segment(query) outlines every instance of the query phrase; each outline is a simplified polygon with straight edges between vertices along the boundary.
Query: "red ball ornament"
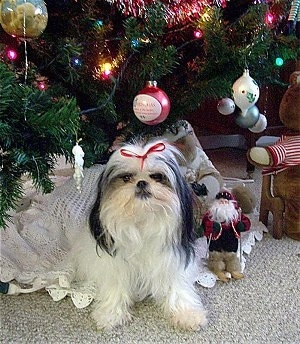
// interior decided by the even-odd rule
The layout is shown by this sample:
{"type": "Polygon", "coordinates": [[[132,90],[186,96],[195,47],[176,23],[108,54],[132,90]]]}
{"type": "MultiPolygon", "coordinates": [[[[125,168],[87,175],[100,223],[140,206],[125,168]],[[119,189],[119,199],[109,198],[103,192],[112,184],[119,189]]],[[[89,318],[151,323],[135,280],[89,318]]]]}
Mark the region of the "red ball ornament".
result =
{"type": "Polygon", "coordinates": [[[134,99],[133,104],[133,109],[134,113],[139,120],[144,123],[148,125],[155,125],[160,123],[164,121],[168,115],[170,111],[170,101],[168,96],[164,91],[157,87],[157,81],[147,81],[145,88],[140,91],[134,99]]]}

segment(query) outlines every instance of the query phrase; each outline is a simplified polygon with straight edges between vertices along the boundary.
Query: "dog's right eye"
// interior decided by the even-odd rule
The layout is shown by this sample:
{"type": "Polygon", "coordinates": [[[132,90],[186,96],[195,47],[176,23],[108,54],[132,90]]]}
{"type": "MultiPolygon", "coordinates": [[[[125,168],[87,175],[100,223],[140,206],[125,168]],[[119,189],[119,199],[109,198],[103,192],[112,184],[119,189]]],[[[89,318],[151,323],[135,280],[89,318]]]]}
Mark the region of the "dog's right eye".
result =
{"type": "Polygon", "coordinates": [[[131,181],[132,179],[132,174],[128,174],[124,175],[121,177],[124,182],[126,183],[131,181]]]}
{"type": "Polygon", "coordinates": [[[164,179],[164,175],[160,173],[154,173],[150,175],[150,178],[156,181],[157,182],[162,182],[164,179]]]}

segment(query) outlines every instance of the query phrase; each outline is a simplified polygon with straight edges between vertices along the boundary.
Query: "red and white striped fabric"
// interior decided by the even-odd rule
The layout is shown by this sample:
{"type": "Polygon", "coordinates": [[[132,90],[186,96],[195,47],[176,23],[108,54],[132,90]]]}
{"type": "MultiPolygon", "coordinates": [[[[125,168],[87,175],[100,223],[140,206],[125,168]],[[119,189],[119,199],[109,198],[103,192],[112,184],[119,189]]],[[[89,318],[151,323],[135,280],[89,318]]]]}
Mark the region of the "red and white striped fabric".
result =
{"type": "Polygon", "coordinates": [[[266,148],[272,158],[273,164],[269,167],[262,170],[263,175],[276,174],[292,166],[300,165],[300,135],[296,135],[292,136],[288,135],[283,135],[274,145],[268,146],[266,148]]]}
{"type": "Polygon", "coordinates": [[[293,0],[289,14],[288,19],[288,21],[300,21],[300,0],[293,0]]]}

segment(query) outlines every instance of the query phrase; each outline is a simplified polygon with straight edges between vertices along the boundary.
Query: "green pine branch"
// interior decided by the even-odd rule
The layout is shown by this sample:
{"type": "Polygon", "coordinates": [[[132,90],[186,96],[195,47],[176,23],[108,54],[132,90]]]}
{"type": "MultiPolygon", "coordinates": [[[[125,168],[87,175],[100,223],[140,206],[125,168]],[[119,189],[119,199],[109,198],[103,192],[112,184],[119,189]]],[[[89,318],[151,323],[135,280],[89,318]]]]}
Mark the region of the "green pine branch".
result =
{"type": "MultiPolygon", "coordinates": [[[[287,61],[299,59],[299,41],[295,35],[283,36],[281,28],[265,26],[264,19],[268,7],[264,1],[239,7],[232,19],[226,9],[212,6],[205,9],[207,15],[187,25],[172,27],[167,25],[164,5],[158,2],[146,8],[144,18],[125,17],[106,1],[80,0],[61,13],[49,14],[49,26],[40,39],[27,42],[30,65],[27,85],[24,85],[24,62],[15,63],[20,78],[16,79],[14,71],[0,63],[0,108],[1,182],[13,190],[11,200],[5,192],[0,209],[2,217],[20,195],[18,183],[23,174],[30,174],[37,186],[47,190],[51,190],[48,175],[56,155],[64,155],[69,158],[75,135],[82,139],[81,143],[85,152],[85,162],[87,167],[96,162],[105,162],[109,156],[111,146],[118,135],[130,136],[143,133],[148,134],[162,132],[177,120],[184,118],[199,107],[203,101],[231,96],[232,83],[241,76],[245,67],[249,69],[251,76],[262,86],[269,83],[285,86],[280,79],[280,68],[273,64],[277,54],[287,61]],[[132,106],[134,98],[149,79],[158,81],[158,85],[171,99],[171,111],[166,120],[159,125],[148,126],[140,122],[134,115],[132,106]],[[29,86],[35,81],[36,74],[48,77],[50,87],[45,93],[29,86]],[[101,78],[101,63],[104,61],[113,63],[113,75],[108,78],[101,78]],[[194,39],[192,33],[195,28],[203,31],[203,39],[194,39]],[[127,125],[118,130],[118,122],[127,125]],[[82,63],[73,63],[76,58],[82,63]]],[[[289,0],[277,0],[273,5],[286,14],[290,7],[289,0]]],[[[232,0],[231,12],[236,7],[232,0]]]]}
{"type": "Polygon", "coordinates": [[[58,156],[65,156],[67,160],[72,161],[72,147],[75,143],[79,130],[79,110],[75,98],[53,98],[51,92],[41,91],[37,88],[19,83],[14,72],[4,63],[0,61],[0,90],[1,94],[0,103],[0,171],[1,193],[0,216],[0,226],[4,227],[6,222],[9,218],[9,212],[14,209],[23,195],[22,178],[25,175],[32,179],[34,186],[44,193],[50,192],[55,187],[49,176],[53,170],[58,156]]]}

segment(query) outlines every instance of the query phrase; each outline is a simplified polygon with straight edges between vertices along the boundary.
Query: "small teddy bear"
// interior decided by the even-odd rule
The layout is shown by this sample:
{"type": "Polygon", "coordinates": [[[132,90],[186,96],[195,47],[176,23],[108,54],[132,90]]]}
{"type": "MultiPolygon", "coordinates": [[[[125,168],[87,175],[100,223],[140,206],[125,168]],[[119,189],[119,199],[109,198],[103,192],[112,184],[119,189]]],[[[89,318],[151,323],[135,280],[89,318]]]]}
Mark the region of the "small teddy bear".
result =
{"type": "Polygon", "coordinates": [[[262,175],[273,175],[273,196],[281,198],[284,202],[284,231],[287,236],[300,241],[300,71],[296,71],[291,74],[290,79],[290,86],[286,91],[281,101],[279,109],[279,116],[281,121],[289,131],[280,137],[280,138],[275,144],[264,147],[252,147],[247,153],[248,160],[255,166],[262,168],[262,175]]]}
{"type": "Polygon", "coordinates": [[[215,199],[203,217],[201,226],[208,243],[209,253],[207,265],[210,270],[217,275],[218,279],[224,282],[228,282],[230,278],[228,272],[232,278],[237,280],[243,278],[244,276],[241,270],[241,265],[237,255],[238,246],[238,242],[241,232],[249,231],[251,224],[250,219],[245,215],[243,214],[231,192],[225,189],[224,189],[217,194],[215,199]]]}

